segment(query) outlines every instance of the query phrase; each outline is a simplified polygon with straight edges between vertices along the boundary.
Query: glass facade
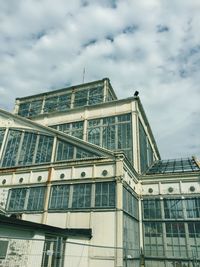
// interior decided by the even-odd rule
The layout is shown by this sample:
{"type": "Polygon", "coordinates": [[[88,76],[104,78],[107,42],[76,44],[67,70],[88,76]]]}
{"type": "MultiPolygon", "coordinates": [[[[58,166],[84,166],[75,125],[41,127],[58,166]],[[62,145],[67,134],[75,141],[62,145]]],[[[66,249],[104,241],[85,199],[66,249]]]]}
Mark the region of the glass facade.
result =
{"type": "MultiPolygon", "coordinates": [[[[170,258],[183,259],[188,260],[186,259],[200,258],[199,247],[200,249],[200,222],[198,221],[200,217],[199,210],[200,197],[171,198],[162,198],[164,199],[155,198],[143,199],[143,217],[144,239],[144,253],[145,257],[159,257],[161,256],[170,258]]],[[[168,264],[167,262],[163,262],[163,264],[168,264]]],[[[176,264],[174,260],[172,264],[176,264]]],[[[148,266],[154,266],[153,264],[148,266]]]]}
{"type": "MultiPolygon", "coordinates": [[[[94,209],[104,208],[108,209],[115,208],[115,200],[116,196],[115,187],[115,182],[102,182],[97,183],[85,183],[69,185],[69,184],[56,185],[52,185],[51,188],[49,200],[49,204],[48,208],[52,211],[57,210],[65,210],[69,209],[71,210],[96,208],[94,209]]],[[[7,211],[39,211],[43,210],[44,206],[45,187],[34,187],[30,188],[14,188],[9,190],[9,194],[7,202],[7,211]]]]}
{"type": "Polygon", "coordinates": [[[52,151],[53,137],[31,132],[25,132],[21,130],[14,130],[10,129],[8,135],[7,141],[4,150],[3,154],[3,158],[1,161],[1,166],[6,167],[19,166],[31,164],[40,163],[50,162],[52,151]]]}
{"type": "Polygon", "coordinates": [[[132,145],[132,130],[131,115],[129,114],[124,114],[126,115],[122,115],[90,120],[88,121],[87,134],[87,141],[91,143],[95,144],[108,149],[117,151],[118,150],[123,150],[124,152],[131,161],[133,160],[132,145]]]}
{"type": "MultiPolygon", "coordinates": [[[[37,98],[29,99],[25,100],[21,100],[21,103],[19,104],[18,115],[25,117],[29,117],[53,112],[65,111],[69,109],[74,108],[81,107],[87,105],[92,105],[104,102],[104,97],[103,83],[101,83],[91,86],[84,88],[68,88],[71,90],[65,89],[69,92],[63,92],[55,94],[48,94],[48,96],[45,95],[37,98]]],[[[105,102],[110,100],[105,96],[105,102]]]]}
{"type": "MultiPolygon", "coordinates": [[[[0,161],[1,167],[5,167],[24,166],[35,164],[46,163],[51,162],[52,158],[56,161],[70,160],[75,159],[89,158],[98,157],[98,155],[82,148],[71,144],[67,142],[58,139],[56,145],[56,156],[52,155],[53,148],[54,136],[48,136],[41,133],[34,132],[30,132],[18,129],[9,129],[7,139],[4,146],[3,151],[2,157],[0,161]]],[[[0,141],[3,140],[4,135],[5,131],[1,129],[0,141]]]]}

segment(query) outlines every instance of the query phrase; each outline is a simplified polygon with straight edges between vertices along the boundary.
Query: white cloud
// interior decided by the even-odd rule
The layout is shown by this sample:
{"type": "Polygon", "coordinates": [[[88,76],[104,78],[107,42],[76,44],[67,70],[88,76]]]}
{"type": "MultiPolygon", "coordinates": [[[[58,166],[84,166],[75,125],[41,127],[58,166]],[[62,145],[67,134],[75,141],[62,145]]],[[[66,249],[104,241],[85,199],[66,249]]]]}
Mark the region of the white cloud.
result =
{"type": "Polygon", "coordinates": [[[50,0],[9,0],[0,2],[0,95],[0,107],[11,110],[13,106],[15,97],[23,96],[37,93],[71,84],[78,84],[82,82],[83,67],[86,67],[85,81],[89,81],[109,77],[114,88],[120,98],[131,96],[137,88],[140,92],[140,96],[159,146],[163,158],[183,157],[195,154],[200,158],[199,117],[200,107],[199,103],[200,95],[199,85],[200,81],[200,37],[198,33],[200,21],[199,13],[200,9],[200,4],[198,0],[177,0],[171,1],[150,0],[146,1],[128,0],[89,0],[71,1],[59,0],[55,2],[50,0]]]}

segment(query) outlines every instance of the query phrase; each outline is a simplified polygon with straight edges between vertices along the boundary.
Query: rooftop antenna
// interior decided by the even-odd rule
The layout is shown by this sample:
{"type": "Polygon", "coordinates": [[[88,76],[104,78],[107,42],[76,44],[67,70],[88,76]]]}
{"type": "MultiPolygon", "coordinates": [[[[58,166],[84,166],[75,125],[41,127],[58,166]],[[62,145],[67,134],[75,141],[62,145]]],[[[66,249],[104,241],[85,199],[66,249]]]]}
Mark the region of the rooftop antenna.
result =
{"type": "Polygon", "coordinates": [[[83,73],[83,78],[82,83],[84,83],[85,77],[85,68],[84,66],[83,73]]]}

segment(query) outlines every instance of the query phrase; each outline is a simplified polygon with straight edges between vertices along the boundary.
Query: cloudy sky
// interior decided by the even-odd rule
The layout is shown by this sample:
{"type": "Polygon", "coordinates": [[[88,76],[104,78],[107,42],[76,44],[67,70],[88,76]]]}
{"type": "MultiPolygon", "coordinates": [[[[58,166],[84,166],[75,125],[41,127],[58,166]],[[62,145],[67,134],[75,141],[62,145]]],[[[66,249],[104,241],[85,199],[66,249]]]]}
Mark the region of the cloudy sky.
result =
{"type": "Polygon", "coordinates": [[[63,0],[7,0],[0,2],[0,107],[7,110],[11,111],[13,107],[15,98],[82,83],[83,71],[85,67],[85,82],[88,82],[108,77],[119,98],[125,98],[133,95],[134,91],[138,90],[142,102],[157,142],[162,158],[176,158],[196,155],[200,160],[200,19],[200,0],[194,0],[92,0],[75,0],[71,1],[63,0]]]}

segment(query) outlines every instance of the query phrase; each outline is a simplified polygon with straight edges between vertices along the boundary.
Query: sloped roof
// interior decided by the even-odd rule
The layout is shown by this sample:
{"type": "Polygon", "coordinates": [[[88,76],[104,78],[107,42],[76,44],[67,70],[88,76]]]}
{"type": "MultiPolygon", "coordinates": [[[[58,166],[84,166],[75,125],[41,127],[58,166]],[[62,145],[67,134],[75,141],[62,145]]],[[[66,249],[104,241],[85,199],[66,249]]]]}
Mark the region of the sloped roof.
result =
{"type": "Polygon", "coordinates": [[[146,171],[146,175],[158,174],[175,173],[184,173],[189,172],[200,171],[200,168],[194,158],[180,158],[182,159],[161,160],[154,162],[154,164],[146,171]]]}

